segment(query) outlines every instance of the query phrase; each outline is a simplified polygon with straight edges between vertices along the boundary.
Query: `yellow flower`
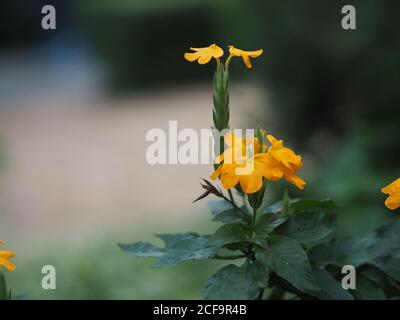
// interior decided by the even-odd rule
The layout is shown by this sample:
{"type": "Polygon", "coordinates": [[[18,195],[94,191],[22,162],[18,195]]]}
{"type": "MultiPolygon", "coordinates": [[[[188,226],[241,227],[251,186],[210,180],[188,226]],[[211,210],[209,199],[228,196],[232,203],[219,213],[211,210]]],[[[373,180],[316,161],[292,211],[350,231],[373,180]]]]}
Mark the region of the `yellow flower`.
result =
{"type": "MultiPolygon", "coordinates": [[[[0,268],[1,270],[2,266],[6,267],[7,269],[12,271],[16,269],[16,266],[7,259],[9,259],[14,257],[15,255],[12,251],[0,250],[0,268]]],[[[0,244],[4,243],[4,241],[0,240],[0,244]]]]}
{"type": "Polygon", "coordinates": [[[192,53],[185,53],[184,56],[185,59],[191,62],[195,62],[197,59],[199,64],[206,64],[213,58],[217,59],[223,56],[224,53],[222,49],[215,44],[213,44],[208,47],[200,48],[191,48],[189,49],[196,52],[192,53]]]}
{"type": "Polygon", "coordinates": [[[223,162],[211,176],[213,180],[220,177],[222,185],[227,189],[233,188],[239,183],[242,189],[246,193],[254,193],[261,189],[263,184],[263,178],[270,180],[278,180],[283,177],[291,183],[295,184],[299,189],[304,189],[305,181],[295,175],[296,171],[302,167],[301,157],[297,155],[290,149],[283,146],[283,142],[277,140],[272,136],[268,135],[267,137],[271,144],[267,151],[264,145],[260,146],[257,138],[250,139],[240,138],[230,133],[225,136],[225,142],[228,146],[227,150],[217,158],[217,162],[223,162]],[[253,148],[249,150],[249,143],[253,144],[253,148]]]}
{"type": "Polygon", "coordinates": [[[282,140],[278,140],[271,135],[267,135],[267,139],[271,144],[267,152],[269,156],[268,160],[271,174],[271,176],[267,178],[270,180],[277,180],[283,177],[289,182],[295,185],[300,189],[304,189],[306,182],[295,174],[303,165],[303,163],[300,156],[295,154],[293,150],[284,146],[282,140]]]}
{"type": "Polygon", "coordinates": [[[260,56],[263,52],[263,50],[261,49],[254,51],[246,51],[236,48],[233,46],[229,46],[229,49],[230,55],[227,61],[227,64],[229,64],[230,59],[233,57],[242,57],[243,61],[248,69],[252,68],[250,57],[252,58],[256,58],[260,56]]]}
{"type": "Polygon", "coordinates": [[[400,206],[400,178],[399,178],[387,186],[381,189],[382,192],[389,195],[390,196],[386,199],[385,204],[389,209],[394,210],[399,208],[400,206]]]}
{"type": "Polygon", "coordinates": [[[263,160],[264,154],[258,152],[259,147],[257,139],[246,139],[246,137],[240,138],[229,132],[225,137],[225,142],[228,146],[227,150],[217,158],[217,162],[223,162],[210,177],[214,180],[220,176],[222,185],[227,189],[233,188],[239,183],[245,193],[254,193],[261,189],[263,180],[263,176],[265,176],[267,168],[265,166],[263,160]],[[253,143],[253,157],[247,151],[249,151],[246,144],[246,140],[250,140],[250,144],[253,143]]]}

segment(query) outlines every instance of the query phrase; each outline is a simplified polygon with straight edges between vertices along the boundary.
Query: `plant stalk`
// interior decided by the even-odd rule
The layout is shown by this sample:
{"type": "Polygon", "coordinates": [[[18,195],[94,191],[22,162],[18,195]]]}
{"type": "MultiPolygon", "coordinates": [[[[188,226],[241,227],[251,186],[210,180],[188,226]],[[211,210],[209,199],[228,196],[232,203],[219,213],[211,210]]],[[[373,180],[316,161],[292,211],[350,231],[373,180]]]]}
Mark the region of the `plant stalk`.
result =
{"type": "Polygon", "coordinates": [[[253,208],[253,213],[251,223],[250,233],[250,237],[252,237],[254,233],[255,229],[256,219],[257,213],[257,209],[253,208]]]}
{"type": "Polygon", "coordinates": [[[249,217],[248,213],[243,210],[232,201],[228,198],[225,195],[221,194],[223,199],[230,203],[231,205],[241,213],[242,213],[242,214],[247,221],[249,217]]]}

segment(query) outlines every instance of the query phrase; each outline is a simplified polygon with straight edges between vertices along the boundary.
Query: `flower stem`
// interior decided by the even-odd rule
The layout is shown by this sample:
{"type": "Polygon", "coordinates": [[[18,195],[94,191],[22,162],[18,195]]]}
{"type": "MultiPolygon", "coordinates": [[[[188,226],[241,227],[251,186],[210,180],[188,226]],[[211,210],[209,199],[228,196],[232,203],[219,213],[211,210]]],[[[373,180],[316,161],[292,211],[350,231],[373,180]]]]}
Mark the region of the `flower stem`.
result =
{"type": "Polygon", "coordinates": [[[217,67],[219,67],[221,63],[219,58],[216,58],[217,67]]]}
{"type": "Polygon", "coordinates": [[[232,58],[232,54],[231,56],[230,54],[225,63],[225,70],[228,71],[229,69],[229,65],[232,58]]]}
{"type": "Polygon", "coordinates": [[[233,194],[231,189],[228,189],[229,199],[230,197],[231,202],[235,204],[236,206],[235,200],[234,202],[233,194]]]}
{"type": "Polygon", "coordinates": [[[249,214],[242,209],[238,206],[232,201],[224,195],[222,194],[221,194],[223,199],[225,200],[232,205],[235,209],[239,211],[248,222],[249,219],[249,214]]]}
{"type": "Polygon", "coordinates": [[[265,288],[262,288],[259,293],[258,298],[258,300],[262,300],[264,295],[265,288]]]}
{"type": "Polygon", "coordinates": [[[250,233],[250,237],[252,237],[255,230],[256,219],[257,213],[257,209],[255,208],[253,208],[253,213],[251,223],[250,233]]]}

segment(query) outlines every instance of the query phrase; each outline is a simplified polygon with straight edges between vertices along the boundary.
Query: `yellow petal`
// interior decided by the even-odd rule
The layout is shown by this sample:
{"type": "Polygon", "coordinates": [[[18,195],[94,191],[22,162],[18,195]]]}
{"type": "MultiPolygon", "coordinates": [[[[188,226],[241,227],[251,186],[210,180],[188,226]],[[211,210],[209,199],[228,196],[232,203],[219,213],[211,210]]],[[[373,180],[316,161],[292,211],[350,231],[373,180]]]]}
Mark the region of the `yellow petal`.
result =
{"type": "Polygon", "coordinates": [[[233,46],[227,46],[229,47],[229,51],[232,56],[241,56],[241,51],[243,50],[238,49],[233,46]]]}
{"type": "Polygon", "coordinates": [[[284,173],[279,167],[277,164],[276,160],[273,159],[270,154],[265,153],[255,154],[255,165],[256,169],[260,172],[260,174],[269,180],[278,180],[283,177],[284,173]]]}
{"type": "Polygon", "coordinates": [[[255,58],[259,57],[263,52],[263,50],[261,49],[254,51],[246,51],[236,48],[233,46],[229,46],[229,51],[231,56],[238,56],[242,57],[243,61],[248,69],[252,68],[250,57],[255,58]]]}
{"type": "Polygon", "coordinates": [[[262,186],[262,177],[260,173],[256,170],[253,170],[253,173],[249,175],[245,176],[240,176],[239,181],[242,188],[245,193],[254,193],[260,190],[262,186]]]}
{"type": "Polygon", "coordinates": [[[3,266],[7,268],[8,270],[13,271],[16,269],[16,266],[12,263],[5,259],[0,257],[0,269],[2,265],[3,266]]]}
{"type": "Polygon", "coordinates": [[[385,202],[385,204],[389,209],[394,210],[400,208],[400,193],[395,193],[397,194],[391,195],[389,196],[385,202]]]}
{"type": "Polygon", "coordinates": [[[191,62],[193,62],[199,58],[200,56],[201,55],[197,52],[195,53],[185,53],[184,56],[185,59],[191,62]]]}
{"type": "Polygon", "coordinates": [[[246,55],[242,55],[242,58],[247,68],[251,69],[252,67],[249,57],[246,55]]]}
{"type": "Polygon", "coordinates": [[[202,65],[206,64],[211,60],[212,56],[208,54],[204,54],[206,55],[202,55],[198,60],[198,63],[202,65]]]}
{"type": "Polygon", "coordinates": [[[208,63],[211,59],[212,58],[218,58],[222,56],[223,55],[223,51],[221,48],[214,44],[213,44],[208,47],[200,48],[195,48],[191,47],[190,50],[195,51],[194,53],[185,53],[184,58],[189,61],[193,62],[197,60],[199,64],[204,64],[208,63]]]}
{"type": "Polygon", "coordinates": [[[211,48],[212,56],[215,58],[219,58],[223,56],[224,52],[220,47],[215,44],[213,44],[209,47],[211,48]]]}
{"type": "Polygon", "coordinates": [[[1,250],[0,251],[0,257],[8,259],[9,258],[11,258],[15,256],[15,253],[11,251],[1,250]]]}
{"type": "MultiPolygon", "coordinates": [[[[241,139],[235,135],[233,134],[227,134],[224,139],[225,143],[230,147],[225,150],[223,154],[223,158],[225,163],[228,164],[239,164],[244,162],[246,153],[246,146],[244,143],[245,140],[241,139]]],[[[217,161],[219,160],[221,159],[217,159],[217,161]]]]}
{"type": "Polygon", "coordinates": [[[263,49],[258,49],[260,50],[252,51],[248,51],[247,54],[252,58],[256,58],[260,56],[263,52],[263,49]]]}
{"type": "Polygon", "coordinates": [[[381,189],[382,193],[388,194],[392,193],[396,191],[400,191],[400,178],[391,183],[387,186],[381,189]]]}
{"type": "Polygon", "coordinates": [[[268,141],[273,145],[274,144],[278,141],[273,135],[268,134],[267,137],[268,141]]]}
{"type": "Polygon", "coordinates": [[[213,180],[217,179],[220,175],[222,171],[223,165],[222,163],[214,172],[214,173],[209,177],[213,180]]]}
{"type": "Polygon", "coordinates": [[[235,140],[237,140],[234,135],[233,132],[229,132],[224,135],[224,143],[229,146],[232,146],[235,140]]]}
{"type": "Polygon", "coordinates": [[[236,186],[239,180],[238,176],[236,176],[235,172],[233,167],[228,170],[222,172],[221,177],[221,182],[224,187],[224,188],[228,189],[232,188],[236,186]]]}
{"type": "Polygon", "coordinates": [[[304,180],[299,177],[295,175],[285,175],[286,180],[291,183],[293,184],[300,189],[304,189],[304,187],[306,183],[304,180]]]}

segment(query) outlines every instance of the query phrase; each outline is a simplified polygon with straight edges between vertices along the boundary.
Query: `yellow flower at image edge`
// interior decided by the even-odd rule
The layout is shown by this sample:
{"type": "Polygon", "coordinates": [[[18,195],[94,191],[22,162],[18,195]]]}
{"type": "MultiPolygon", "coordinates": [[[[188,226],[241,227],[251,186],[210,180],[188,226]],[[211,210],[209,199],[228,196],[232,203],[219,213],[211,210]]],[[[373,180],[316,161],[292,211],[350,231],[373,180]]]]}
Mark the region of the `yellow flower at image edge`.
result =
{"type": "Polygon", "coordinates": [[[381,189],[381,191],[385,194],[389,195],[390,196],[386,199],[385,204],[389,209],[394,210],[400,208],[400,178],[399,178],[387,186],[381,189]]]}
{"type": "Polygon", "coordinates": [[[254,51],[246,51],[236,48],[233,46],[229,46],[230,57],[242,57],[243,61],[248,69],[252,68],[250,58],[256,58],[260,56],[263,52],[263,50],[261,49],[254,51]]]}
{"type": "Polygon", "coordinates": [[[268,149],[263,144],[260,148],[258,138],[250,139],[254,146],[253,152],[255,157],[249,157],[246,153],[246,138],[240,138],[229,133],[225,138],[225,142],[229,147],[217,160],[223,162],[211,176],[213,180],[220,177],[222,185],[227,189],[233,188],[239,183],[242,189],[246,193],[254,193],[261,189],[263,184],[263,178],[273,181],[281,179],[282,177],[302,190],[306,184],[300,177],[296,176],[296,172],[303,166],[300,156],[295,154],[291,149],[283,146],[283,141],[275,139],[272,135],[266,136],[271,145],[268,149]],[[246,174],[240,174],[237,170],[244,170],[248,168],[252,169],[246,174]]]}
{"type": "Polygon", "coordinates": [[[208,47],[200,48],[191,48],[189,49],[196,52],[192,53],[185,53],[184,56],[185,59],[191,62],[193,62],[197,60],[199,64],[206,64],[213,58],[217,59],[223,56],[224,53],[222,49],[215,44],[213,44],[208,47]]]}
{"type": "MultiPolygon", "coordinates": [[[[2,267],[3,266],[9,270],[12,271],[16,269],[16,266],[7,259],[9,259],[14,257],[15,255],[13,251],[0,250],[0,270],[2,267]]],[[[4,243],[4,241],[0,240],[0,244],[4,243]]]]}

